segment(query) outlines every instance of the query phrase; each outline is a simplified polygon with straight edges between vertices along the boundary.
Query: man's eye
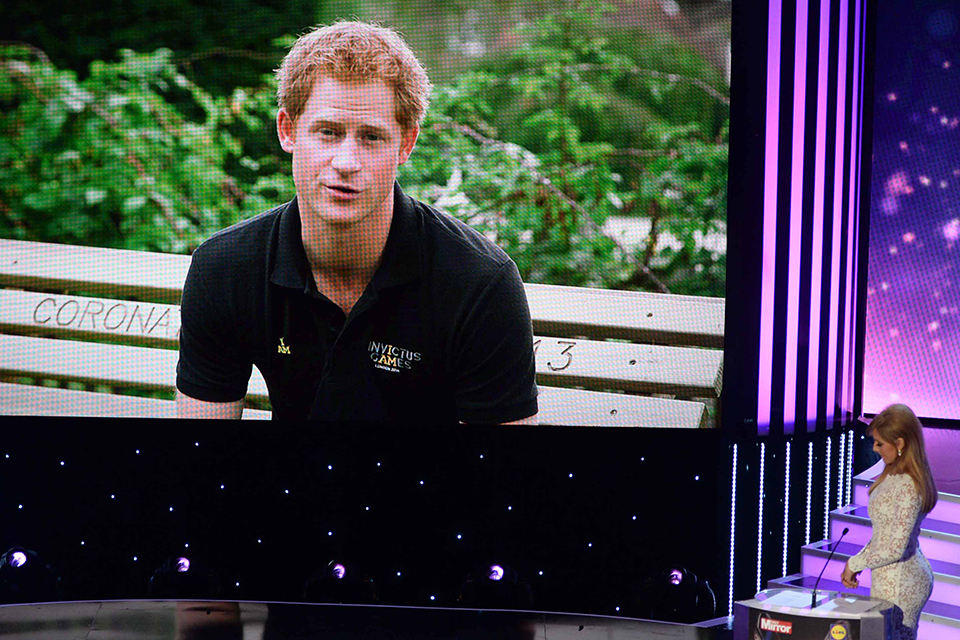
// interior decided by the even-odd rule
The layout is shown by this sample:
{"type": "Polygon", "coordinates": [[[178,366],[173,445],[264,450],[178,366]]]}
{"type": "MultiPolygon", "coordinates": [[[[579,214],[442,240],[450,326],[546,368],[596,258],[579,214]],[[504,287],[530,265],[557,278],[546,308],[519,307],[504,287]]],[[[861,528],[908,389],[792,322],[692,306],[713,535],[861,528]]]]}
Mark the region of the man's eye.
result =
{"type": "Polygon", "coordinates": [[[366,140],[374,142],[379,141],[383,139],[379,134],[371,133],[369,133],[364,136],[366,140]]]}

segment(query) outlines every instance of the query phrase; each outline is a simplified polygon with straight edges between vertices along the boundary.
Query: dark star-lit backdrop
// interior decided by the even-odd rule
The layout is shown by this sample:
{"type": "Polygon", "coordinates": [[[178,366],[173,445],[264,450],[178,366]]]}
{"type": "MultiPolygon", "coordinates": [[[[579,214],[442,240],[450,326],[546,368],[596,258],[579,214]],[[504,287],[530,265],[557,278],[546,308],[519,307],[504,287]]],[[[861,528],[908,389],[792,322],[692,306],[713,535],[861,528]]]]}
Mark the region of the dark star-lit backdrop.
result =
{"type": "Polygon", "coordinates": [[[147,598],[150,575],[170,557],[186,556],[194,566],[214,571],[224,599],[301,600],[306,582],[333,559],[373,581],[381,604],[456,606],[465,578],[479,566],[504,565],[531,587],[533,609],[637,616],[642,581],[670,564],[679,564],[710,582],[725,613],[728,531],[717,523],[729,521],[729,453],[718,431],[520,427],[436,429],[146,421],[4,419],[0,463],[0,553],[17,544],[36,552],[62,576],[64,599],[147,598]]]}
{"type": "Polygon", "coordinates": [[[874,157],[870,219],[870,240],[864,372],[864,411],[873,414],[892,402],[906,402],[921,416],[960,419],[960,6],[954,0],[878,2],[874,157]]]}

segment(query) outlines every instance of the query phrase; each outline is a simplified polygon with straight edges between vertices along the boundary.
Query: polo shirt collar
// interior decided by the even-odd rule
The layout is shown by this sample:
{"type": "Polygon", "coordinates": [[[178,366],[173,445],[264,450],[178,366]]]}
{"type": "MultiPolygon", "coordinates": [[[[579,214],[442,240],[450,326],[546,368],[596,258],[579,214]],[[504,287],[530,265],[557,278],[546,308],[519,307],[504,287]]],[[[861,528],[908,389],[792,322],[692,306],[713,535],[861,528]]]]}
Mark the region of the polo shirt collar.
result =
{"type": "MultiPolygon", "coordinates": [[[[371,284],[373,292],[415,280],[420,275],[420,241],[421,221],[413,200],[402,191],[396,181],[393,190],[394,205],[393,218],[381,262],[373,277],[371,284]]],[[[303,291],[308,294],[316,289],[302,242],[300,212],[296,196],[281,211],[275,247],[276,256],[270,279],[273,284],[303,291]]]]}

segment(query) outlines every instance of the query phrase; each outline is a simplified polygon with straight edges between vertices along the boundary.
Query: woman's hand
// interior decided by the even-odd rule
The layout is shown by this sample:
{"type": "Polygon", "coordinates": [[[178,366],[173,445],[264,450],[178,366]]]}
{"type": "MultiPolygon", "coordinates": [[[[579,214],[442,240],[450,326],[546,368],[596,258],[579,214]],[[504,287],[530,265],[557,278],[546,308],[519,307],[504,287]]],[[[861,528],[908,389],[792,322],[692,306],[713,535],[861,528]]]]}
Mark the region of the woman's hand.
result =
{"type": "Polygon", "coordinates": [[[844,586],[848,588],[855,588],[859,587],[858,577],[859,573],[854,573],[846,563],[841,576],[841,580],[844,586]]]}

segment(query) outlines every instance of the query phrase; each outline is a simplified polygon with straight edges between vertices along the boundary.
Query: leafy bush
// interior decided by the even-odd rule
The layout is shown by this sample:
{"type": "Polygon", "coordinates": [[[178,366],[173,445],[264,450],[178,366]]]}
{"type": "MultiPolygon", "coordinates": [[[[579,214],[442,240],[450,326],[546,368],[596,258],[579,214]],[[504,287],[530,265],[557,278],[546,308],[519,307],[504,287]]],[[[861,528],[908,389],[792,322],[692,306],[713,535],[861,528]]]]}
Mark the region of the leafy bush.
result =
{"type": "MultiPolygon", "coordinates": [[[[725,233],[728,110],[725,97],[695,74],[696,62],[681,56],[676,69],[641,68],[645,50],[614,53],[602,3],[586,0],[549,14],[522,31],[522,46],[484,59],[478,67],[437,89],[414,156],[399,172],[405,191],[470,223],[500,244],[515,259],[526,281],[585,286],[644,289],[722,296],[726,251],[704,246],[704,236],[725,233]],[[602,231],[610,215],[645,217],[651,229],[642,246],[629,248],[602,231]],[[691,113],[689,100],[705,107],[691,113]]],[[[70,71],[56,68],[42,52],[28,45],[0,46],[0,235],[13,238],[188,254],[211,233],[288,200],[294,195],[289,158],[274,140],[275,83],[266,75],[258,87],[235,88],[229,95],[215,95],[187,78],[167,48],[144,54],[123,49],[118,62],[94,61],[82,82],[70,71]]]]}

